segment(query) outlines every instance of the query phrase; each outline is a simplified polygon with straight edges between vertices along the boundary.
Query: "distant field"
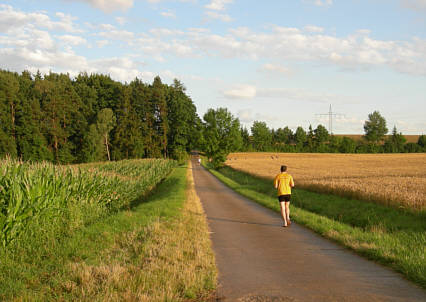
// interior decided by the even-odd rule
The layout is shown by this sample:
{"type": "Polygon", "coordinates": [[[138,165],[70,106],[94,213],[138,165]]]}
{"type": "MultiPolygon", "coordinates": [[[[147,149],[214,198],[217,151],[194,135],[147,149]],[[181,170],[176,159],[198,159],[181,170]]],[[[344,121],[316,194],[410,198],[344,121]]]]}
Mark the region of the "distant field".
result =
{"type": "MultiPolygon", "coordinates": [[[[362,139],[363,135],[351,134],[335,134],[335,136],[340,137],[348,137],[355,140],[356,141],[358,141],[362,139]]],[[[417,143],[420,135],[404,135],[405,138],[407,143],[417,143]]],[[[391,136],[389,135],[385,136],[387,137],[391,136]]]]}
{"type": "Polygon", "coordinates": [[[235,169],[244,171],[259,176],[272,179],[279,171],[280,165],[285,164],[294,178],[297,186],[319,192],[333,193],[343,196],[376,202],[417,211],[426,211],[426,154],[353,154],[271,153],[233,153],[228,156],[226,164],[235,169]]]}

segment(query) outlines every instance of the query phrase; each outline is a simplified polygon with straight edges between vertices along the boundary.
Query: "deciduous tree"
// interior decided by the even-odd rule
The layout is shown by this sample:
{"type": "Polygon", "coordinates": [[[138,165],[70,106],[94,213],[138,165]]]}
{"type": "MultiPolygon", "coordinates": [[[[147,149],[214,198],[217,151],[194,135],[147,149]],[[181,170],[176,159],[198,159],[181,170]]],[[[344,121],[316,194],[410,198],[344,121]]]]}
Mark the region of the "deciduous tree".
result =
{"type": "Polygon", "coordinates": [[[205,122],[203,131],[204,143],[203,150],[212,161],[213,165],[217,167],[225,161],[228,154],[239,149],[241,146],[242,142],[239,119],[234,117],[226,108],[220,108],[216,109],[209,109],[203,117],[205,122]]]}
{"type": "Polygon", "coordinates": [[[101,134],[103,139],[103,143],[105,147],[106,154],[109,161],[111,160],[110,152],[109,147],[110,143],[109,136],[110,131],[116,126],[116,118],[111,108],[104,108],[98,113],[97,118],[96,126],[98,133],[100,133],[101,134]]]}
{"type": "Polygon", "coordinates": [[[267,151],[271,146],[272,142],[272,138],[273,136],[271,131],[267,126],[265,122],[255,121],[254,122],[251,128],[251,131],[254,145],[256,150],[261,151],[267,151]]]}
{"type": "Polygon", "coordinates": [[[364,124],[365,138],[366,140],[375,144],[376,144],[383,140],[384,137],[387,132],[388,134],[388,130],[386,126],[386,121],[384,117],[380,115],[379,111],[374,111],[374,112],[368,115],[368,120],[366,120],[364,124]]]}

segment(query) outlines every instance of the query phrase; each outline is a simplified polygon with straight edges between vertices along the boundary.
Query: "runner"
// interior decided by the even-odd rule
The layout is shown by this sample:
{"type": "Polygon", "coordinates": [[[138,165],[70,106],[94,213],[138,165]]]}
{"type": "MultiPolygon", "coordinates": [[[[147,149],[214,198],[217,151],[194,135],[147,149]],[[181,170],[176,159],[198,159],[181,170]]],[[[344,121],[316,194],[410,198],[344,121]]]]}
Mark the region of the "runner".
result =
{"type": "Polygon", "coordinates": [[[284,222],[283,227],[287,227],[291,224],[290,215],[290,210],[289,208],[291,196],[291,188],[294,187],[294,182],[292,176],[286,172],[288,166],[282,165],[281,168],[281,173],[277,175],[274,180],[274,186],[278,191],[278,199],[280,203],[281,210],[281,214],[284,222]]]}

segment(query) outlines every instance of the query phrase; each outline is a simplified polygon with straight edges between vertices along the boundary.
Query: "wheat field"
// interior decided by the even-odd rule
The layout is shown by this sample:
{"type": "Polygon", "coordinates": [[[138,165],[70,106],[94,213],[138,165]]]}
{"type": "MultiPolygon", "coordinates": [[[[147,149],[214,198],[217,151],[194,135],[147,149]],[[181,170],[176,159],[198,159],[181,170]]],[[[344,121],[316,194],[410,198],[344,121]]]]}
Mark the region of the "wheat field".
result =
{"type": "Polygon", "coordinates": [[[281,165],[287,165],[289,173],[293,175],[297,187],[313,190],[319,192],[331,193],[353,198],[378,202],[388,205],[419,211],[426,211],[426,153],[408,154],[323,154],[301,153],[230,153],[225,164],[235,169],[240,170],[259,176],[272,179],[279,171],[281,165]]]}

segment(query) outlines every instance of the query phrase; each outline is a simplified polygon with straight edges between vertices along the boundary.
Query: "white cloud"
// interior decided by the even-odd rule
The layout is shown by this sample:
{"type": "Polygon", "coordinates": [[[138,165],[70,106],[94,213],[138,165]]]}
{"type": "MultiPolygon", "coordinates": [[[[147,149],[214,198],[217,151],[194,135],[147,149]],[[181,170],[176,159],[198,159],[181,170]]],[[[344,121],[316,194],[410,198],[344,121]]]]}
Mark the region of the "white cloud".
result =
{"type": "Polygon", "coordinates": [[[225,8],[227,4],[230,4],[234,1],[232,0],[211,0],[211,2],[204,7],[210,10],[215,10],[220,11],[225,10],[225,8]]]}
{"type": "Polygon", "coordinates": [[[282,120],[282,116],[278,116],[267,114],[256,112],[255,114],[252,109],[243,109],[238,111],[237,115],[240,121],[248,126],[248,130],[250,131],[251,125],[254,121],[265,121],[269,127],[273,125],[278,123],[281,124],[282,120]]]}
{"type": "Polygon", "coordinates": [[[267,64],[262,65],[261,69],[259,70],[266,72],[277,74],[278,73],[285,75],[289,75],[293,74],[293,72],[290,68],[276,64],[267,63],[267,64]]]}
{"type": "Polygon", "coordinates": [[[59,21],[53,21],[49,16],[42,12],[26,13],[21,11],[15,10],[12,6],[8,5],[0,4],[0,32],[7,33],[15,32],[18,29],[22,28],[26,26],[38,27],[48,29],[52,31],[75,32],[82,32],[76,26],[73,22],[76,18],[59,12],[55,14],[59,21]]]}
{"type": "Polygon", "coordinates": [[[300,30],[297,28],[293,28],[277,26],[273,26],[273,30],[277,33],[287,35],[295,35],[300,33],[300,30]]]}
{"type": "MultiPolygon", "coordinates": [[[[183,3],[197,3],[197,0],[173,0],[176,1],[183,3]]],[[[169,0],[145,0],[149,3],[150,3],[154,4],[166,1],[171,1],[169,0]]]]}
{"type": "Polygon", "coordinates": [[[19,48],[0,48],[0,65],[7,69],[20,71],[25,69],[34,72],[37,70],[41,70],[43,72],[48,72],[49,70],[70,71],[76,70],[79,71],[88,69],[87,61],[86,58],[77,55],[71,52],[29,48],[25,47],[19,48]]]}
{"type": "MultiPolygon", "coordinates": [[[[193,49],[191,45],[182,40],[175,39],[171,41],[164,41],[158,37],[167,33],[158,29],[153,31],[155,32],[155,37],[146,36],[135,39],[134,43],[137,49],[142,51],[144,54],[149,55],[154,59],[160,62],[164,62],[165,58],[161,54],[169,54],[174,55],[179,57],[183,57],[198,56],[193,54],[193,49]]],[[[175,35],[173,31],[166,34],[169,35],[175,35]]]]}
{"type": "Polygon", "coordinates": [[[328,104],[333,103],[335,104],[344,102],[345,103],[353,103],[357,101],[354,98],[330,93],[324,93],[308,91],[303,89],[285,88],[262,88],[257,90],[257,97],[271,98],[288,100],[309,102],[322,103],[328,104]]]}
{"type": "Polygon", "coordinates": [[[256,97],[256,87],[251,85],[238,85],[236,86],[223,92],[224,96],[228,98],[235,99],[252,99],[256,97]]]}
{"type": "Polygon", "coordinates": [[[324,28],[312,25],[308,25],[304,27],[304,30],[308,32],[315,33],[320,33],[324,32],[324,28]]]}
{"type": "Polygon", "coordinates": [[[95,26],[96,29],[96,27],[102,30],[109,31],[115,30],[117,28],[114,25],[110,24],[100,24],[97,26],[95,26]]]}
{"type": "Polygon", "coordinates": [[[168,18],[176,18],[176,16],[174,12],[170,11],[164,11],[159,14],[162,16],[168,18]]]}
{"type": "Polygon", "coordinates": [[[88,2],[90,5],[103,11],[108,13],[119,10],[124,11],[132,7],[134,2],[134,0],[67,0],[70,1],[88,2]]]}
{"type": "Polygon", "coordinates": [[[207,18],[208,19],[212,19],[219,20],[225,22],[232,22],[232,18],[227,14],[221,12],[226,9],[226,5],[233,3],[233,0],[211,0],[211,2],[203,7],[207,8],[206,9],[205,14],[207,18]]]}
{"type": "Polygon", "coordinates": [[[259,59],[288,60],[304,62],[308,61],[319,62],[335,65],[345,69],[367,69],[379,66],[388,66],[396,71],[418,75],[426,75],[426,41],[416,37],[411,41],[376,40],[369,37],[369,30],[361,30],[346,37],[338,37],[321,34],[305,34],[296,28],[287,28],[274,26],[271,32],[254,32],[246,28],[239,28],[230,30],[230,34],[221,35],[206,33],[192,33],[186,43],[204,54],[229,58],[259,59]]]}
{"type": "Polygon", "coordinates": [[[99,48],[101,48],[109,44],[109,41],[107,40],[98,40],[97,39],[96,44],[99,48]]]}
{"type": "Polygon", "coordinates": [[[304,2],[311,3],[317,6],[329,6],[333,4],[333,0],[303,0],[304,2]]]}
{"type": "Polygon", "coordinates": [[[121,26],[125,24],[127,22],[126,18],[122,17],[116,17],[115,19],[117,23],[121,25],[121,26]]]}
{"type": "Polygon", "coordinates": [[[64,35],[60,36],[57,36],[58,39],[65,43],[69,45],[76,46],[84,44],[88,43],[87,42],[87,40],[79,36],[69,35],[64,35]]]}
{"type": "Polygon", "coordinates": [[[99,36],[110,39],[114,40],[129,41],[133,40],[134,36],[134,34],[135,33],[124,30],[111,30],[109,31],[101,32],[100,31],[99,36]]]}
{"type": "Polygon", "coordinates": [[[188,31],[190,34],[193,33],[197,34],[208,33],[210,32],[210,29],[206,28],[188,28],[188,31]]]}
{"type": "Polygon", "coordinates": [[[124,82],[126,81],[130,81],[136,77],[141,77],[141,73],[137,65],[134,61],[126,57],[122,57],[118,58],[114,57],[112,58],[108,58],[96,60],[90,62],[90,68],[96,72],[104,73],[108,74],[113,78],[120,81],[124,82]]]}
{"type": "MultiPolygon", "coordinates": [[[[426,133],[426,123],[422,121],[416,121],[418,122],[411,121],[401,120],[397,120],[395,121],[398,132],[401,132],[405,134],[422,134],[426,133]]],[[[389,127],[388,127],[388,128],[392,129],[389,127]]]]}
{"type": "Polygon", "coordinates": [[[151,33],[156,36],[175,36],[182,35],[186,34],[183,31],[179,30],[173,30],[165,28],[154,28],[150,30],[150,34],[151,33]]]}
{"type": "Polygon", "coordinates": [[[27,48],[31,48],[43,50],[55,50],[55,41],[47,31],[40,30],[36,29],[26,30],[15,30],[13,35],[5,36],[0,36],[0,43],[8,47],[27,48]]]}
{"type": "MultiPolygon", "coordinates": [[[[302,29],[271,26],[269,31],[255,32],[245,27],[232,28],[225,34],[215,34],[204,28],[189,29],[185,31],[164,28],[154,29],[137,37],[131,32],[110,31],[101,33],[102,36],[116,39],[127,40],[129,45],[133,45],[146,54],[154,55],[163,59],[168,55],[173,55],[197,57],[210,56],[226,58],[234,58],[256,60],[260,59],[276,62],[290,61],[297,62],[311,62],[337,66],[342,70],[367,70],[378,67],[388,67],[398,72],[416,75],[426,75],[426,40],[417,38],[407,41],[377,40],[370,37],[370,31],[365,29],[358,30],[354,33],[344,37],[338,37],[321,33],[306,33],[302,29]]],[[[264,65],[261,70],[279,72],[283,73],[290,72],[287,67],[279,66],[264,65]]]]}
{"type": "Polygon", "coordinates": [[[244,110],[239,110],[237,115],[238,115],[239,120],[244,123],[250,123],[254,121],[253,114],[252,110],[250,109],[242,109],[244,110]]]}
{"type": "Polygon", "coordinates": [[[223,14],[213,11],[206,11],[205,13],[208,18],[212,19],[216,19],[220,20],[224,22],[231,22],[232,20],[232,19],[229,15],[225,14],[223,14]]]}
{"type": "MultiPolygon", "coordinates": [[[[45,29],[56,31],[75,31],[75,26],[69,26],[75,18],[61,13],[55,14],[59,21],[53,21],[45,13],[25,13],[14,10],[11,6],[0,5],[0,29],[4,34],[0,35],[0,66],[6,69],[18,71],[27,70],[31,72],[39,71],[43,73],[53,72],[68,72],[72,77],[82,71],[105,73],[120,81],[130,81],[136,76],[140,77],[151,74],[147,71],[140,71],[140,63],[127,56],[116,58],[108,58],[96,60],[90,60],[73,52],[71,47],[88,43],[84,37],[78,35],[64,34],[53,34],[45,29]]],[[[94,29],[102,28],[111,30],[99,33],[107,39],[95,41],[98,47],[102,47],[108,44],[110,39],[122,40],[134,38],[134,33],[126,31],[117,31],[114,26],[107,24],[99,26],[88,26],[94,29]]]]}
{"type": "MultiPolygon", "coordinates": [[[[367,70],[379,67],[388,67],[397,72],[426,76],[426,40],[417,37],[407,41],[379,40],[370,37],[370,30],[361,29],[345,37],[338,37],[321,33],[322,29],[318,28],[311,28],[309,33],[298,28],[290,28],[279,26],[270,26],[268,30],[256,32],[244,27],[231,29],[225,34],[215,34],[204,28],[190,28],[185,31],[166,28],[154,28],[147,33],[137,34],[129,31],[119,30],[109,24],[99,25],[106,29],[98,34],[108,40],[118,40],[127,42],[129,46],[137,49],[159,61],[164,61],[168,55],[194,58],[208,56],[235,59],[266,60],[272,62],[310,62],[336,66],[342,70],[367,70]]],[[[287,67],[279,65],[275,66],[264,64],[260,70],[284,74],[292,73],[287,67]]]]}
{"type": "MultiPolygon", "coordinates": [[[[358,117],[348,117],[341,115],[333,118],[332,123],[333,121],[332,129],[333,133],[348,134],[360,133],[362,131],[365,120],[358,117]]],[[[316,117],[312,126],[316,128],[319,123],[324,126],[329,130],[329,116],[322,116],[320,117],[316,117]]]]}
{"type": "Polygon", "coordinates": [[[330,93],[314,92],[302,89],[286,88],[267,88],[257,87],[253,85],[241,84],[242,85],[237,85],[227,90],[223,91],[223,95],[227,98],[232,99],[245,99],[264,98],[268,98],[291,101],[298,101],[320,103],[330,104],[331,103],[335,104],[342,103],[349,104],[358,102],[357,98],[342,95],[338,95],[330,93]]]}

